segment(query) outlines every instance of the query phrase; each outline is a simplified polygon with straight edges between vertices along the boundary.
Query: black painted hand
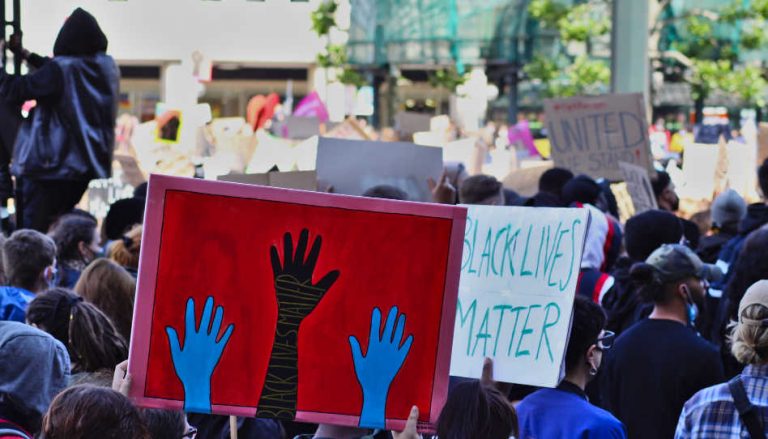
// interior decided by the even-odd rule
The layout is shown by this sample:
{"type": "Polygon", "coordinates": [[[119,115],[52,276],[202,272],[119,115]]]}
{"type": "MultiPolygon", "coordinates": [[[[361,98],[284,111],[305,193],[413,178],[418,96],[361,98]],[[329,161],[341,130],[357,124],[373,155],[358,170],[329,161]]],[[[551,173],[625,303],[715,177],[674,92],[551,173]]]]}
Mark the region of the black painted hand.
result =
{"type": "Polygon", "coordinates": [[[322,239],[319,235],[314,241],[310,250],[305,259],[306,252],[309,241],[309,233],[308,229],[302,229],[295,252],[293,248],[293,241],[290,233],[284,234],[284,248],[282,264],[276,246],[271,246],[271,261],[274,277],[280,316],[301,320],[311,312],[338,278],[339,271],[335,270],[328,273],[316,283],[311,283],[322,243],[322,239]]]}
{"type": "Polygon", "coordinates": [[[257,416],[294,419],[298,384],[298,353],[297,349],[299,328],[301,323],[314,309],[339,276],[339,270],[334,270],[326,274],[317,282],[313,284],[312,279],[320,251],[322,240],[319,236],[315,239],[308,253],[309,231],[305,228],[300,235],[295,251],[290,233],[284,234],[284,247],[282,262],[275,246],[271,247],[270,254],[275,282],[276,295],[278,306],[278,320],[268,369],[258,408],[257,416]]]}

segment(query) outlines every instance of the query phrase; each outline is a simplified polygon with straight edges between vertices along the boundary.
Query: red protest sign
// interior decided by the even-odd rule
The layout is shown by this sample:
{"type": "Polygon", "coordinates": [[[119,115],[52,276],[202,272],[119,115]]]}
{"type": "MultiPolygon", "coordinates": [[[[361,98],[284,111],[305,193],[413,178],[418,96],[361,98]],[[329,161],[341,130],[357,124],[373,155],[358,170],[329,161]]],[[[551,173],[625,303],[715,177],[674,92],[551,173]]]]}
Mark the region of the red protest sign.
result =
{"type": "Polygon", "coordinates": [[[413,404],[420,406],[423,422],[435,422],[445,398],[466,212],[465,208],[381,200],[170,177],[151,176],[129,368],[134,380],[131,396],[142,406],[249,416],[263,416],[372,427],[402,428],[413,404]]]}

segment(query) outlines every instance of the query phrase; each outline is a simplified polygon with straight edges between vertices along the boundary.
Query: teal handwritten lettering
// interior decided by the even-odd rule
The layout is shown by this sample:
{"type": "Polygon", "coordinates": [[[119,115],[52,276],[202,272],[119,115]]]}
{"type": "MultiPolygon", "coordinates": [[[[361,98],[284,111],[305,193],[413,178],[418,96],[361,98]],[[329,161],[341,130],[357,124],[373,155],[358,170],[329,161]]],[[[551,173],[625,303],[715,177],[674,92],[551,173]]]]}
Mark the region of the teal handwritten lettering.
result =
{"type": "Polygon", "coordinates": [[[571,259],[567,270],[568,276],[565,283],[560,282],[559,288],[561,292],[565,291],[571,280],[573,273],[573,265],[575,261],[576,255],[576,247],[577,236],[578,236],[576,227],[581,224],[581,220],[575,219],[572,224],[571,229],[571,259]]]}
{"type": "Polygon", "coordinates": [[[542,345],[543,340],[546,344],[547,352],[551,363],[555,361],[552,354],[549,337],[547,333],[547,330],[558,323],[561,314],[559,307],[556,303],[553,302],[546,305],[545,310],[545,315],[536,355],[536,360],[538,360],[542,345]],[[551,321],[549,321],[550,313],[551,309],[554,309],[557,313],[556,317],[551,321]]]}
{"type": "Polygon", "coordinates": [[[530,354],[529,349],[521,350],[521,347],[526,335],[534,333],[532,329],[527,326],[531,312],[536,308],[541,308],[541,305],[531,305],[528,309],[522,330],[520,336],[515,354],[516,358],[523,356],[529,356],[530,354]]]}
{"type": "Polygon", "coordinates": [[[526,240],[523,256],[521,262],[520,277],[532,276],[534,274],[530,270],[526,270],[525,265],[528,253],[531,235],[533,228],[532,224],[529,228],[526,240]]]}
{"type": "Polygon", "coordinates": [[[483,343],[483,357],[487,356],[487,349],[488,339],[492,336],[488,331],[489,310],[486,309],[482,320],[481,325],[475,338],[475,342],[474,346],[472,350],[472,355],[474,356],[477,349],[478,344],[482,339],[483,343]]]}
{"type": "Polygon", "coordinates": [[[478,277],[482,274],[483,270],[483,266],[484,260],[486,265],[485,274],[487,277],[489,274],[491,262],[491,247],[492,231],[489,227],[487,234],[483,250],[481,257],[480,264],[478,270],[478,277]]]}
{"type": "Polygon", "coordinates": [[[555,252],[554,257],[551,264],[551,268],[549,272],[547,284],[551,287],[556,287],[558,286],[557,282],[552,282],[552,276],[555,271],[555,267],[557,260],[563,256],[563,254],[560,250],[560,243],[561,245],[563,235],[568,233],[570,231],[567,229],[560,232],[558,236],[557,241],[555,248],[555,252]]]}
{"type": "Polygon", "coordinates": [[[509,305],[497,305],[492,308],[496,311],[499,311],[499,318],[494,346],[493,355],[496,356],[499,341],[501,337],[501,329],[503,324],[504,314],[504,310],[511,310],[514,308],[509,305]]]}
{"type": "Polygon", "coordinates": [[[476,299],[472,301],[466,313],[463,312],[461,300],[460,298],[457,302],[457,311],[459,316],[460,322],[460,326],[464,327],[467,320],[470,315],[471,315],[469,330],[470,337],[468,337],[467,346],[467,350],[466,354],[470,356],[471,335],[473,332],[477,303],[476,299]]]}

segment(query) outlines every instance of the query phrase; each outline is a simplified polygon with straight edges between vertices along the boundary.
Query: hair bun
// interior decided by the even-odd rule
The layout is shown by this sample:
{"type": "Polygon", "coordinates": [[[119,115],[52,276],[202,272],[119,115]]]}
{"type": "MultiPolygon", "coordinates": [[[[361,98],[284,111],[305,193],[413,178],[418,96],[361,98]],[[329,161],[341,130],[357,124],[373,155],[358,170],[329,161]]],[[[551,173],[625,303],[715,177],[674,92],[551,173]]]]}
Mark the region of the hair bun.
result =
{"type": "Polygon", "coordinates": [[[133,239],[127,236],[123,236],[122,239],[122,241],[125,247],[128,249],[133,246],[134,242],[133,239]]]}
{"type": "Polygon", "coordinates": [[[658,274],[656,268],[651,265],[646,263],[641,262],[633,265],[630,270],[630,276],[632,280],[643,284],[647,284],[654,283],[654,281],[658,280],[658,274]]]}

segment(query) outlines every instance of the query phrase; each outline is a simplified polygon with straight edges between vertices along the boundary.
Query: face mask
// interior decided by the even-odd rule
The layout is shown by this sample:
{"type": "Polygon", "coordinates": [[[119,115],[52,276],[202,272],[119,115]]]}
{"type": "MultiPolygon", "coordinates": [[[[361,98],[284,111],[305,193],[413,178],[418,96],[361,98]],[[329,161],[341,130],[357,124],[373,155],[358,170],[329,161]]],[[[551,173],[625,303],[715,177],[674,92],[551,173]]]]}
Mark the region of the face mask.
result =
{"type": "Polygon", "coordinates": [[[698,309],[697,305],[694,304],[689,302],[687,305],[688,321],[691,326],[695,326],[695,322],[697,318],[698,314],[698,309]]]}
{"type": "Polygon", "coordinates": [[[49,287],[51,288],[56,286],[59,285],[60,280],[60,276],[59,271],[57,268],[52,268],[52,276],[50,276],[49,287]]]}

